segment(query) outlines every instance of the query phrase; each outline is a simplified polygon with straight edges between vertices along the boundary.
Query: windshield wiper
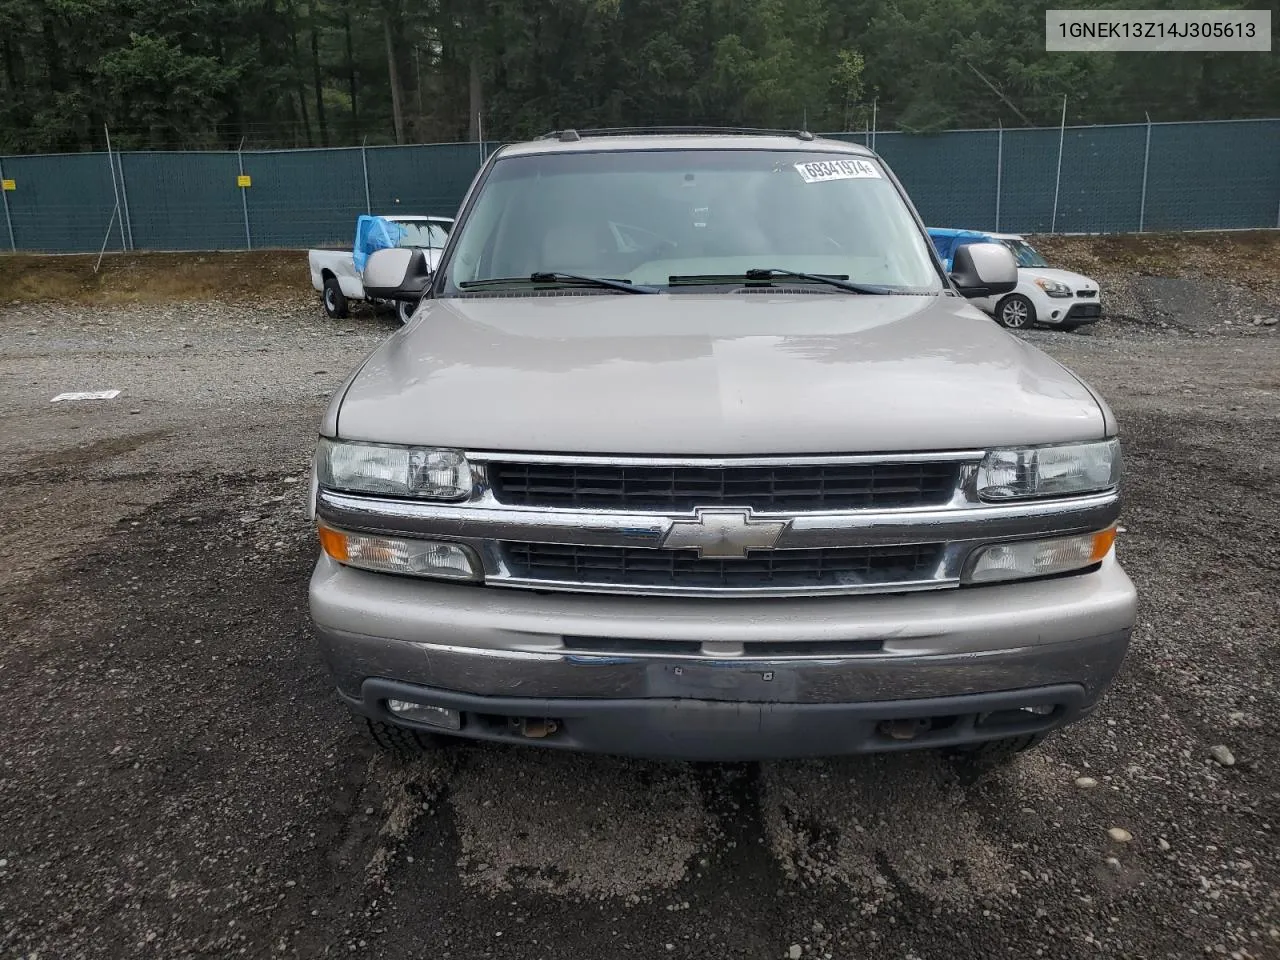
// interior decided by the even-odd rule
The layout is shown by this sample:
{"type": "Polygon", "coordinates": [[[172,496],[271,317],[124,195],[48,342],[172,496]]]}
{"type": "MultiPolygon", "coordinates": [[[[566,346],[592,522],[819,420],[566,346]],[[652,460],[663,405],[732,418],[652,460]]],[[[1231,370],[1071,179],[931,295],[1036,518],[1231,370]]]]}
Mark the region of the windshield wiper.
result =
{"type": "Polygon", "coordinates": [[[588,286],[634,294],[654,294],[660,292],[655,288],[633,284],[628,281],[610,278],[597,277],[561,272],[535,272],[527,277],[491,278],[480,280],[459,282],[460,289],[469,290],[492,285],[539,284],[556,283],[588,286]]]}
{"type": "Polygon", "coordinates": [[[728,284],[746,282],[767,282],[773,279],[788,279],[828,285],[859,294],[876,295],[888,293],[887,289],[863,285],[849,281],[848,275],[829,275],[800,272],[778,268],[752,268],[739,275],[672,275],[668,279],[670,286],[701,284],[728,284]]]}

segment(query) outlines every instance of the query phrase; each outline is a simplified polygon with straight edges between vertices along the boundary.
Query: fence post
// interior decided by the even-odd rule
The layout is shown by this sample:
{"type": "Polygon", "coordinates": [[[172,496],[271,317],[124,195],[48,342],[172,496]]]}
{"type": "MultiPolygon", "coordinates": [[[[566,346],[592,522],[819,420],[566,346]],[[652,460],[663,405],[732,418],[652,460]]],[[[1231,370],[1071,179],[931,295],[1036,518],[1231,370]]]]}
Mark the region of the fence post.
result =
{"type": "MultiPolygon", "coordinates": [[[[109,135],[109,129],[104,122],[104,135],[105,133],[109,168],[115,202],[115,207],[113,211],[113,220],[121,208],[119,188],[116,179],[116,175],[109,135]]],[[[128,250],[123,218],[120,219],[120,233],[123,252],[128,250]]]]}
{"type": "Polygon", "coordinates": [[[370,193],[367,160],[367,134],[362,141],[361,150],[365,198],[366,200],[366,214],[371,215],[370,193]]]}
{"type": "MultiPolygon", "coordinates": [[[[246,249],[252,250],[251,234],[247,206],[247,195],[246,188],[238,186],[242,200],[242,209],[244,222],[246,242],[246,249]]],[[[242,155],[244,139],[243,135],[237,150],[238,166],[240,176],[244,176],[244,171],[242,155]]]]}
{"type": "Polygon", "coordinates": [[[1151,124],[1149,112],[1146,112],[1146,141],[1145,145],[1140,207],[1138,230],[1139,234],[1144,231],[1145,221],[1145,204],[1147,195],[1149,160],[1151,140],[1151,124]]]}
{"type": "Polygon", "coordinates": [[[873,109],[871,125],[871,138],[870,149],[874,152],[875,148],[878,119],[878,97],[873,98],[873,109]]]}
{"type": "Polygon", "coordinates": [[[119,173],[122,205],[122,215],[128,238],[128,247],[132,251],[137,249],[132,234],[132,225],[124,171],[122,155],[117,151],[116,158],[117,169],[119,173]]]}
{"type": "MultiPolygon", "coordinates": [[[[132,234],[132,225],[127,193],[127,188],[124,173],[122,156],[117,152],[115,156],[116,169],[119,175],[120,197],[122,208],[122,226],[127,234],[127,244],[129,250],[135,250],[136,248],[132,234]]],[[[104,131],[107,136],[108,152],[111,153],[109,131],[104,123],[104,131]]]]}
{"type": "Polygon", "coordinates": [[[99,254],[93,271],[96,275],[99,271],[103,257],[105,253],[105,248],[109,240],[119,209],[118,202],[113,209],[99,254]]]}
{"type": "Polygon", "coordinates": [[[1060,139],[1053,209],[1051,224],[1051,234],[1056,233],[1056,221],[1059,202],[1060,182],[1065,133],[1065,125],[1067,98],[1065,94],[1063,98],[1062,116],[1060,128],[1060,139]]]}
{"type": "Polygon", "coordinates": [[[120,180],[120,184],[123,222],[128,236],[128,246],[131,251],[137,249],[132,234],[132,224],[124,172],[122,155],[117,151],[115,157],[120,180]]]}
{"type": "Polygon", "coordinates": [[[1002,121],[998,121],[998,141],[996,179],[995,214],[995,221],[994,230],[999,233],[1000,227],[1000,214],[1002,183],[1003,149],[1003,130],[1002,121]]]}
{"type": "MultiPolygon", "coordinates": [[[[2,185],[0,185],[0,201],[2,201],[6,224],[9,237],[11,252],[16,252],[16,242],[12,224],[7,196],[7,191],[3,190],[2,185]]],[[[3,167],[0,163],[0,180],[3,180],[3,167]]]]}

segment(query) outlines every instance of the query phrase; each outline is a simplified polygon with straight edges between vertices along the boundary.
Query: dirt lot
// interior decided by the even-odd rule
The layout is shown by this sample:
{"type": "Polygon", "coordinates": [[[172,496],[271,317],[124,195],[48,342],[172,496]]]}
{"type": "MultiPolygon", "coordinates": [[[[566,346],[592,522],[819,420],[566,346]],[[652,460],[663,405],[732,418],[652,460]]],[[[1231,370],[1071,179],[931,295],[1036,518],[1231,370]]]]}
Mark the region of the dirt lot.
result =
{"type": "Polygon", "coordinates": [[[0,305],[1,502],[0,575],[0,956],[54,958],[101,957],[672,958],[1113,958],[1280,957],[1280,602],[1280,325],[1280,301],[1265,283],[1129,274],[1114,279],[1120,318],[1081,336],[1036,331],[1026,336],[1091,380],[1115,406],[1126,442],[1127,498],[1120,554],[1142,593],[1141,618],[1128,664],[1100,715],[987,779],[968,783],[933,755],[794,763],[683,766],[474,746],[408,765],[375,756],[346,719],[311,648],[304,590],[316,546],[302,514],[308,455],[326,396],[392,325],[365,313],[335,325],[308,298],[224,304],[0,305]],[[50,404],[60,391],[117,387],[114,401],[50,404]],[[1230,748],[1232,766],[1209,758],[1216,745],[1230,748]]]}

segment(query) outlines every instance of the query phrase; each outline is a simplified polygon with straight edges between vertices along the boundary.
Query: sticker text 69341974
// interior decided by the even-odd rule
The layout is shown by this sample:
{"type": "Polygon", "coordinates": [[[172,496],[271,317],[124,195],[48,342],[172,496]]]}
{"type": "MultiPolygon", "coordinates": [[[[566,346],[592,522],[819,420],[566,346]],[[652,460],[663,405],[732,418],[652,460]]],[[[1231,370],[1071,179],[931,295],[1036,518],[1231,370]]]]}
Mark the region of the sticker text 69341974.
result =
{"type": "Polygon", "coordinates": [[[796,163],[795,168],[806,183],[812,183],[833,180],[871,178],[881,178],[881,173],[875,164],[867,160],[852,158],[796,163]]]}

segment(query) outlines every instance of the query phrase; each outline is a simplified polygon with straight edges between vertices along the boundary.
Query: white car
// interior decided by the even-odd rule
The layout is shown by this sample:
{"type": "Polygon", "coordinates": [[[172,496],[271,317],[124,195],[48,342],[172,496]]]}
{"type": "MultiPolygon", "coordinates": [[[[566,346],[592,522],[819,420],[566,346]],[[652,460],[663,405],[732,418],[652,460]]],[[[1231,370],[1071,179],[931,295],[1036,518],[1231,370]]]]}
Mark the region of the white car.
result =
{"type": "Polygon", "coordinates": [[[1073,330],[1080,326],[1098,321],[1102,315],[1099,285],[1095,280],[1070,271],[1052,268],[1022,235],[958,230],[929,229],[930,236],[949,270],[955,248],[970,243],[999,242],[1012,252],[1019,267],[1019,282],[1014,291],[1003,296],[974,299],[970,301],[1006,328],[1025,329],[1038,323],[1064,330],[1073,330]]]}
{"type": "Polygon", "coordinates": [[[990,238],[1003,244],[1011,250],[1019,266],[1019,282],[1014,292],[995,298],[985,298],[972,301],[978,307],[994,317],[1001,325],[1012,329],[1025,328],[1039,323],[1067,330],[1098,321],[1102,315],[1099,284],[1095,280],[1074,272],[1050,267],[1041,255],[1021,235],[1005,234],[987,234],[990,238]]]}
{"type": "MultiPolygon", "coordinates": [[[[324,309],[330,318],[345,318],[349,311],[348,301],[366,299],[361,273],[356,266],[353,251],[314,249],[309,251],[308,257],[313,288],[321,293],[324,309]]],[[[435,216],[414,216],[396,215],[383,218],[401,228],[401,236],[397,246],[424,250],[428,267],[434,272],[454,222],[452,218],[435,216]]],[[[397,315],[402,323],[407,322],[417,305],[403,301],[396,304],[397,315]]]]}

